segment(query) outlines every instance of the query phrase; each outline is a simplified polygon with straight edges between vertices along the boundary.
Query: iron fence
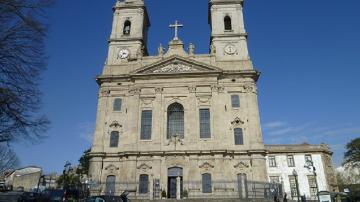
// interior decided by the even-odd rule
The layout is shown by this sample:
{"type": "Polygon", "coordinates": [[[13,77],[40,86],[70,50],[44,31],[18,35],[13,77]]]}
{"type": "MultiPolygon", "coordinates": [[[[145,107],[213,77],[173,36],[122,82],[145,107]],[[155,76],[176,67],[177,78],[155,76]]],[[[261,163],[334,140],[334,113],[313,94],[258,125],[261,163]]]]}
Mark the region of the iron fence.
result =
{"type": "MultiPolygon", "coordinates": [[[[182,182],[182,189],[181,197],[194,198],[229,198],[252,199],[274,199],[274,197],[281,198],[283,197],[283,188],[281,184],[273,183],[250,181],[245,180],[241,182],[235,180],[233,181],[211,181],[211,192],[207,193],[203,193],[203,183],[200,181],[186,181],[182,182]]],[[[139,182],[125,182],[123,183],[116,183],[110,186],[105,183],[94,183],[89,186],[90,192],[94,195],[114,195],[118,196],[125,191],[131,193],[127,196],[132,199],[138,199],[161,198],[161,190],[168,190],[164,187],[160,187],[152,186],[148,185],[148,191],[145,193],[139,193],[139,182]],[[150,192],[150,187],[152,189],[150,192]]]]}

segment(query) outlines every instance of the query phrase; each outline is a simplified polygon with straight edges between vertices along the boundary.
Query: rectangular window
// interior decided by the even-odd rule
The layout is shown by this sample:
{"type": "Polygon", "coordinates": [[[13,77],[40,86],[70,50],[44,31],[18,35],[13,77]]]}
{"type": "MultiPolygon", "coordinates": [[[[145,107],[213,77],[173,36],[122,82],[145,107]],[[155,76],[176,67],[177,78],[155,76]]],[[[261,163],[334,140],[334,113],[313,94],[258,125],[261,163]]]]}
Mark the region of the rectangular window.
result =
{"type": "Polygon", "coordinates": [[[152,127],[152,111],[150,110],[143,110],[141,116],[141,135],[140,139],[143,140],[149,140],[151,139],[152,127]]]}
{"type": "Polygon", "coordinates": [[[276,160],[275,156],[270,156],[268,157],[269,161],[269,167],[276,167],[276,160]]]}
{"type": "Polygon", "coordinates": [[[289,176],[289,180],[291,192],[291,196],[293,197],[297,197],[297,187],[296,180],[295,176],[289,176]]]}
{"type": "Polygon", "coordinates": [[[288,167],[295,167],[295,165],[294,156],[292,155],[288,155],[287,157],[287,161],[288,167]]]}
{"type": "Polygon", "coordinates": [[[231,95],[231,100],[233,109],[234,108],[239,108],[240,106],[240,100],[239,95],[231,95]]]}
{"type": "Polygon", "coordinates": [[[306,154],[305,157],[305,163],[310,161],[311,162],[312,162],[312,158],[311,154],[306,154]]]}
{"type": "Polygon", "coordinates": [[[316,197],[317,195],[317,191],[318,193],[317,188],[316,179],[314,175],[308,175],[310,176],[306,176],[308,177],[308,181],[310,193],[311,197],[316,197]]]}
{"type": "Polygon", "coordinates": [[[119,132],[117,131],[112,131],[110,135],[110,147],[113,148],[118,147],[119,141],[119,132]]]}
{"type": "Polygon", "coordinates": [[[114,100],[113,107],[113,111],[121,111],[122,105],[122,99],[121,98],[117,98],[114,100]]]}
{"type": "Polygon", "coordinates": [[[235,127],[234,132],[235,145],[242,145],[244,144],[243,135],[243,130],[240,128],[236,128],[235,127]]]}
{"type": "Polygon", "coordinates": [[[211,138],[210,121],[210,110],[208,109],[200,109],[199,113],[200,121],[200,138],[211,138]]]}
{"type": "Polygon", "coordinates": [[[142,174],[141,176],[140,174],[139,181],[139,193],[141,194],[145,194],[149,192],[149,179],[148,175],[144,174],[142,174]]]}
{"type": "Polygon", "coordinates": [[[205,193],[212,193],[212,183],[211,174],[205,173],[206,174],[202,174],[202,192],[205,193]]]}
{"type": "Polygon", "coordinates": [[[279,176],[271,176],[269,177],[270,179],[270,183],[280,183],[279,176]]]}

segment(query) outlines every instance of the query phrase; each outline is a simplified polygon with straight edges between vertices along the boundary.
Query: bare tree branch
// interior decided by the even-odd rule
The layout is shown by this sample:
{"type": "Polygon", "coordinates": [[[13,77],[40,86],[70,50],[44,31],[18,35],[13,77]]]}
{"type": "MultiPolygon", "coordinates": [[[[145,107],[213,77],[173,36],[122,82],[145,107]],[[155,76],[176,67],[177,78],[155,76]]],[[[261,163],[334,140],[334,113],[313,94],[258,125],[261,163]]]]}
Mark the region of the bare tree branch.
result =
{"type": "Polygon", "coordinates": [[[0,143],[19,140],[35,141],[43,137],[43,133],[48,129],[49,122],[44,116],[39,114],[41,103],[41,94],[38,87],[41,72],[45,70],[47,58],[44,52],[44,41],[47,31],[47,27],[44,23],[46,19],[45,10],[52,2],[49,0],[0,0],[0,143]]]}
{"type": "Polygon", "coordinates": [[[14,169],[19,165],[19,161],[16,155],[7,145],[1,144],[0,145],[0,175],[9,170],[14,169]]]}

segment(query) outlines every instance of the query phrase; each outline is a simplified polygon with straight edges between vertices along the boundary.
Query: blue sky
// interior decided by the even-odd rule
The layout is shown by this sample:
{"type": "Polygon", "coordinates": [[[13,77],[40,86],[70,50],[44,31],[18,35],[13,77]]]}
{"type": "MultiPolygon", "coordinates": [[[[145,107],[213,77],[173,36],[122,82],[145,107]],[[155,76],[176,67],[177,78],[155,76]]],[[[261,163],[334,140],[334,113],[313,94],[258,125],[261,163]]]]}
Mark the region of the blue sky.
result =
{"type": "MultiPolygon", "coordinates": [[[[250,54],[256,68],[263,73],[259,81],[259,102],[264,139],[267,144],[301,143],[306,142],[317,144],[323,142],[329,144],[334,152],[334,164],[339,165],[342,159],[345,144],[352,139],[360,136],[360,96],[359,91],[360,81],[357,77],[360,73],[360,11],[360,0],[348,0],[340,2],[335,0],[304,0],[300,1],[278,0],[246,0],[245,5],[245,21],[248,34],[250,54]]],[[[45,134],[49,137],[34,145],[29,143],[14,143],[15,147],[23,166],[36,165],[43,167],[46,172],[61,171],[66,160],[76,163],[82,152],[91,146],[91,139],[95,123],[98,87],[94,79],[102,70],[107,51],[107,41],[110,35],[112,20],[112,10],[115,0],[100,1],[96,0],[58,0],[49,13],[49,23],[51,27],[46,43],[49,60],[48,70],[44,72],[41,88],[43,92],[43,112],[48,116],[52,123],[50,130],[45,134]]],[[[209,48],[209,38],[210,30],[207,19],[207,0],[146,0],[151,23],[149,38],[149,52],[154,55],[159,44],[167,44],[174,34],[167,26],[177,20],[184,24],[184,28],[180,31],[180,38],[187,44],[191,42],[195,44],[197,53],[207,53],[209,48]]]]}

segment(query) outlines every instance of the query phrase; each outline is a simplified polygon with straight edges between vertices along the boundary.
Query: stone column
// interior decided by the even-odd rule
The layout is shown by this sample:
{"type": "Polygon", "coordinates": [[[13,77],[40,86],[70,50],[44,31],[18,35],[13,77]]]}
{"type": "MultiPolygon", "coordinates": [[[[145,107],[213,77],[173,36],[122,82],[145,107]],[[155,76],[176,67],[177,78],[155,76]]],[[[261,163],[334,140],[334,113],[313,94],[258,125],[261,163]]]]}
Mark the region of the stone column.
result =
{"type": "Polygon", "coordinates": [[[176,187],[177,189],[176,192],[177,190],[176,195],[176,199],[179,200],[181,199],[180,187],[181,185],[180,181],[180,177],[179,176],[176,178],[177,182],[177,186],[176,187]]]}

